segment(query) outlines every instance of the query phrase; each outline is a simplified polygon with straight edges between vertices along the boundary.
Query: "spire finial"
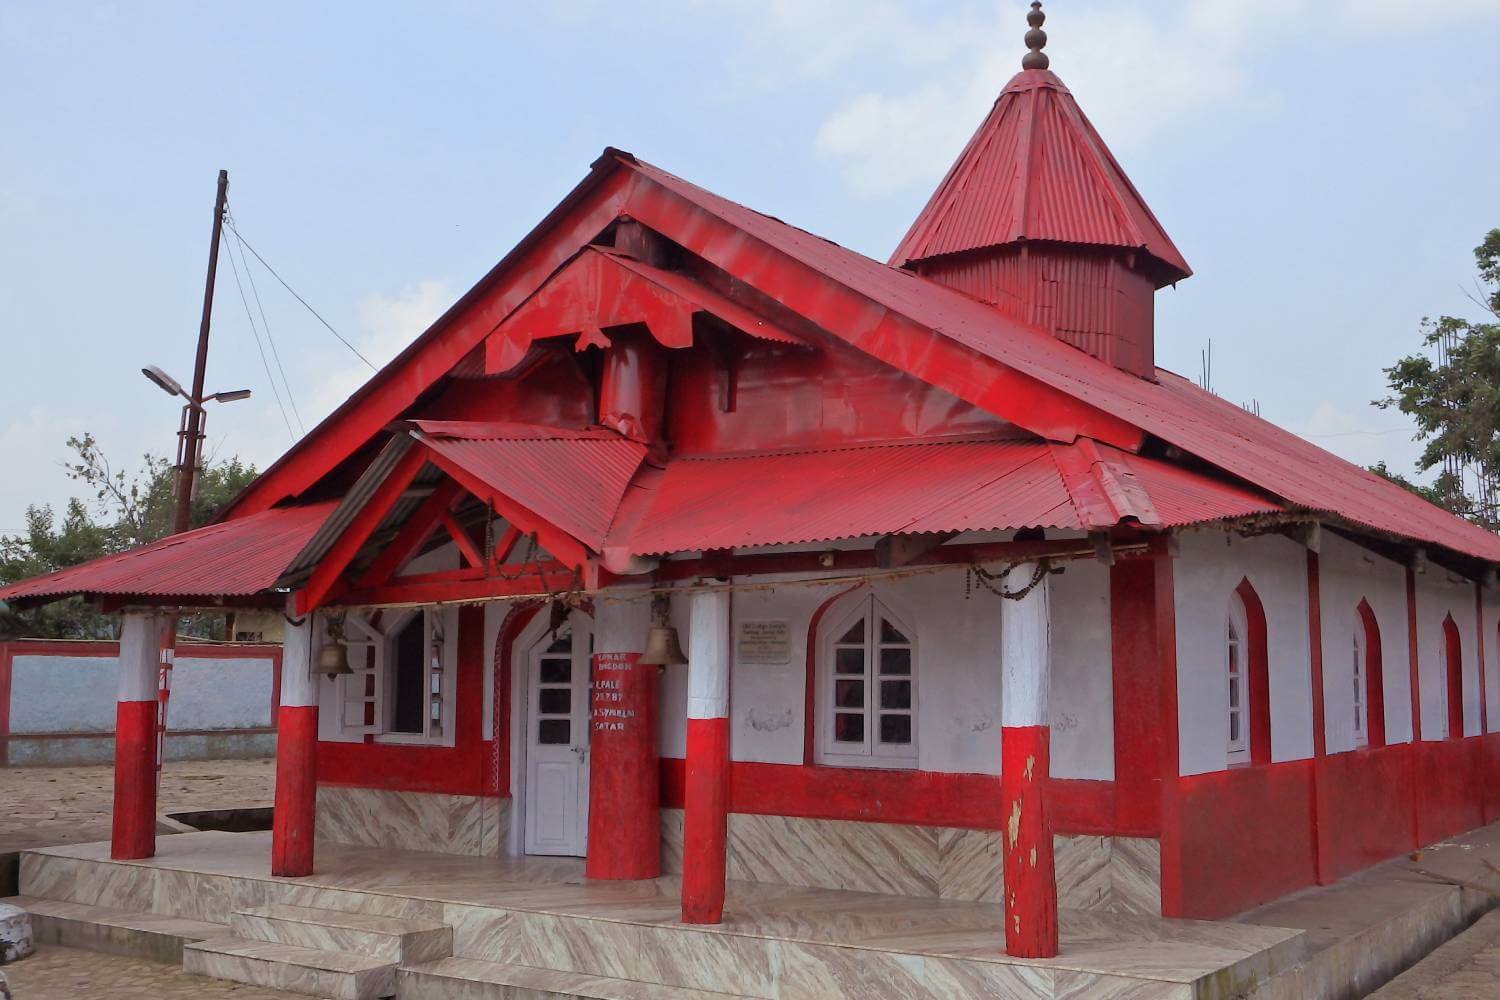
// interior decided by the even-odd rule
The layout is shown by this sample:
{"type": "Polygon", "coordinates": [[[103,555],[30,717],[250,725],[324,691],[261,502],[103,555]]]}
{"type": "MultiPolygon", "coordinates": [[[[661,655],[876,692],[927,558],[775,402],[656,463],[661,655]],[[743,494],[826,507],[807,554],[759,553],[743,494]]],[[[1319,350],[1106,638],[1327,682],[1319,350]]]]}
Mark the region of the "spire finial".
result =
{"type": "Polygon", "coordinates": [[[1041,0],[1033,0],[1027,19],[1029,27],[1024,39],[1029,51],[1022,59],[1022,70],[1046,70],[1049,66],[1049,57],[1042,51],[1047,41],[1046,33],[1041,29],[1047,15],[1041,10],[1041,0]]]}

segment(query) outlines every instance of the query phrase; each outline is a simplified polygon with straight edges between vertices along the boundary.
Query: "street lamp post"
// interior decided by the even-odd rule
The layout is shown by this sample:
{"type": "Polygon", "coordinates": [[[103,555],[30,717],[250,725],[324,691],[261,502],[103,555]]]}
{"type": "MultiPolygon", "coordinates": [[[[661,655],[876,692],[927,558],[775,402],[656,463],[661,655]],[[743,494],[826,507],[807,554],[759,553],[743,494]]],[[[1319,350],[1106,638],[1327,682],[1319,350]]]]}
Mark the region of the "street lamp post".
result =
{"type": "Polygon", "coordinates": [[[170,395],[183,397],[186,401],[183,405],[179,425],[174,484],[174,509],[173,534],[180,533],[190,526],[191,504],[194,497],[202,458],[202,442],[205,436],[206,418],[205,404],[210,401],[224,403],[248,398],[252,395],[249,389],[228,390],[204,396],[195,397],[161,368],[151,365],[141,369],[143,375],[170,395]]]}

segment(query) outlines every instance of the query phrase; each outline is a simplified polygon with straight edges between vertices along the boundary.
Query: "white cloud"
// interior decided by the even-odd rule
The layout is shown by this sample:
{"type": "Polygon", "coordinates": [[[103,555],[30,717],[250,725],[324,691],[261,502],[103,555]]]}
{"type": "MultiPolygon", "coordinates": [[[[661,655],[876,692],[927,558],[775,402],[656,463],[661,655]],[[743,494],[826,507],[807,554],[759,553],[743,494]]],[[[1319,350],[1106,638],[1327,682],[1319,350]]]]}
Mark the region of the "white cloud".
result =
{"type": "Polygon", "coordinates": [[[1376,30],[1448,23],[1478,17],[1500,19],[1500,4],[1493,0],[1342,0],[1340,12],[1345,22],[1351,25],[1376,30]]]}
{"type": "MultiPolygon", "coordinates": [[[[1255,100],[1243,69],[1246,55],[1264,29],[1275,27],[1295,0],[1191,0],[1169,16],[1114,1],[1085,13],[1068,10],[1049,13],[1049,56],[1109,143],[1121,148],[1144,143],[1156,130],[1201,111],[1255,100]]],[[[919,86],[910,91],[860,94],[832,113],[818,130],[818,150],[843,162],[848,178],[862,192],[878,194],[937,180],[1020,64],[1025,4],[1008,1],[993,8],[991,17],[965,34],[963,48],[925,74],[919,86]]],[[[887,45],[903,47],[902,38],[889,38],[887,45]]]]}
{"type": "MultiPolygon", "coordinates": [[[[1416,0],[1342,0],[1332,11],[1309,0],[1187,0],[1146,6],[1125,0],[1101,1],[1057,6],[1048,11],[1048,55],[1107,142],[1116,149],[1146,146],[1160,130],[1185,127],[1202,114],[1244,113],[1277,104],[1276,92],[1251,75],[1253,60],[1268,47],[1321,21],[1318,30],[1387,31],[1500,14],[1498,0],[1462,0],[1437,6],[1416,0]]],[[[828,115],[816,135],[817,150],[841,164],[854,188],[872,196],[937,181],[1020,63],[1026,3],[1015,0],[989,5],[987,14],[922,26],[900,17],[856,14],[841,2],[807,4],[801,17],[811,30],[834,16],[849,17],[858,29],[832,40],[817,34],[800,59],[803,66],[836,65],[855,59],[916,68],[891,75],[899,83],[853,96],[828,115]]],[[[798,20],[774,22],[782,34],[798,27],[798,20]]]]}
{"type": "Polygon", "coordinates": [[[1382,411],[1371,408],[1361,414],[1352,414],[1326,399],[1318,403],[1306,419],[1289,429],[1322,448],[1356,464],[1367,467],[1384,461],[1391,470],[1415,478],[1415,462],[1422,448],[1412,440],[1412,429],[1407,418],[1393,411],[1382,411]]]}
{"type": "MultiPolygon", "coordinates": [[[[384,366],[420,335],[456,298],[446,280],[427,279],[392,295],[377,293],[366,296],[356,305],[360,331],[350,339],[363,355],[378,368],[384,366]]],[[[319,380],[303,410],[303,418],[309,428],[329,414],[374,375],[371,369],[341,347],[336,363],[319,380]]]]}
{"type": "MultiPolygon", "coordinates": [[[[0,481],[0,533],[13,534],[23,527],[26,507],[48,505],[60,509],[73,495],[92,500],[81,485],[69,479],[62,465],[72,456],[64,444],[69,437],[93,433],[112,462],[133,468],[150,445],[130,432],[122,433],[117,419],[110,416],[87,416],[76,413],[59,414],[37,407],[16,415],[0,426],[0,454],[5,455],[7,474],[0,481]]],[[[162,439],[170,444],[170,436],[162,439]]]]}

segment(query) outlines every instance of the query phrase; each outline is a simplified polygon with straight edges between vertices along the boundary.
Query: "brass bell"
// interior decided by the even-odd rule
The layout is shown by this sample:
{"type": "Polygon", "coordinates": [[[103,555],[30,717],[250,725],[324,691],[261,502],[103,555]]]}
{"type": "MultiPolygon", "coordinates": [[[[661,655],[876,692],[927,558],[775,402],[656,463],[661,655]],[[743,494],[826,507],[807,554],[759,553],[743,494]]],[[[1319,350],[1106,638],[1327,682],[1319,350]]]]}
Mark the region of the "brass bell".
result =
{"type": "Polygon", "coordinates": [[[336,640],[330,640],[320,648],[317,661],[317,672],[330,678],[353,673],[348,661],[348,650],[342,643],[336,640]]]}
{"type": "Polygon", "coordinates": [[[669,666],[685,665],[689,661],[682,649],[676,628],[669,625],[654,625],[649,629],[645,650],[637,662],[648,665],[669,666]]]}

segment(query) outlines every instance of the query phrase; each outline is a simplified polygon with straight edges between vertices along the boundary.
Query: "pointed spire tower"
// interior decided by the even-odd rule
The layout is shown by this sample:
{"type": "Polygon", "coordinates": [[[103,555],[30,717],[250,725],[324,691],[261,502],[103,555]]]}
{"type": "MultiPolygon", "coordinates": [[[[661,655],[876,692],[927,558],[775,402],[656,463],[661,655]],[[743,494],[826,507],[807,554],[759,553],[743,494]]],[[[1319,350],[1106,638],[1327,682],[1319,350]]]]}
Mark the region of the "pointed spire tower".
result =
{"type": "Polygon", "coordinates": [[[889,262],[969,294],[1129,372],[1154,379],[1154,292],[1192,274],[1187,264],[1060,79],[1050,70],[1040,1],[1031,3],[1022,70],[1009,81],[988,115],[903,238],[889,262]]]}

